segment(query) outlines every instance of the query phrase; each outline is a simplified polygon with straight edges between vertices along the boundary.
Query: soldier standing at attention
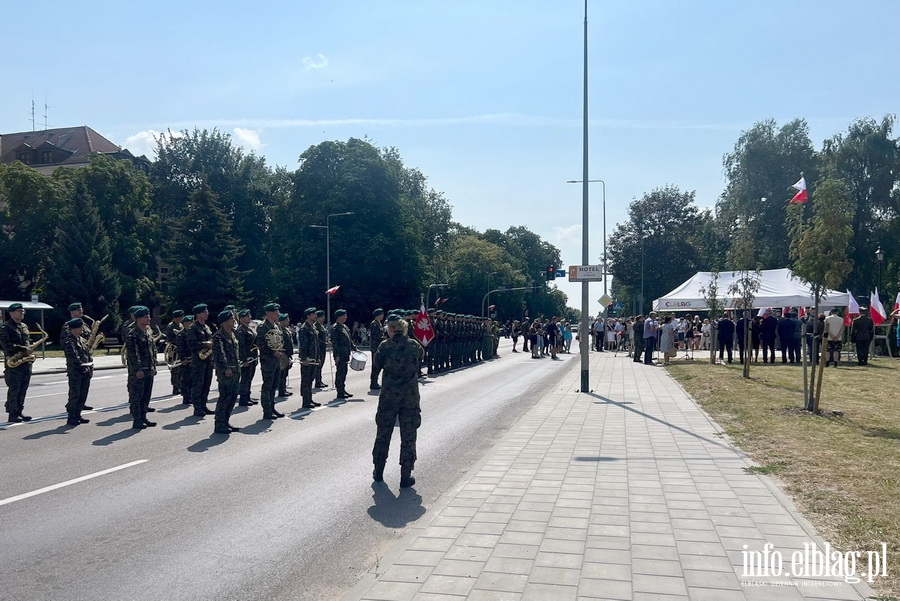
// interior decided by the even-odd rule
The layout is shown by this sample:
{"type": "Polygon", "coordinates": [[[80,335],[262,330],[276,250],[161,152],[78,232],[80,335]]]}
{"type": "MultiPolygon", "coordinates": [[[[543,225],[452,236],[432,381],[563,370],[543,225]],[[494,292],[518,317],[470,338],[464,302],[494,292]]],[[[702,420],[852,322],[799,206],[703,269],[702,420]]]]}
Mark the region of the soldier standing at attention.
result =
{"type": "MultiPolygon", "coordinates": [[[[74,302],[68,306],[68,311],[70,314],[70,320],[76,318],[81,318],[83,322],[83,310],[81,302],[74,302]]],[[[60,347],[65,349],[65,343],[66,339],[70,334],[70,329],[68,326],[68,322],[66,322],[61,329],[60,338],[60,347]]],[[[82,335],[86,340],[89,335],[82,326],[82,335]]]]}
{"type": "Polygon", "coordinates": [[[191,405],[192,376],[190,364],[191,362],[191,354],[188,345],[188,336],[194,322],[194,315],[185,315],[182,320],[182,328],[176,336],[176,342],[177,356],[179,360],[179,370],[181,377],[179,384],[182,397],[182,404],[187,405],[191,405]]]}
{"type": "Polygon", "coordinates": [[[323,388],[327,386],[322,379],[322,371],[325,364],[329,339],[328,331],[324,324],[325,320],[325,313],[322,309],[315,312],[316,318],[315,327],[317,332],[318,342],[318,365],[315,374],[315,382],[314,386],[317,388],[323,388]]]}
{"type": "Polygon", "coordinates": [[[32,417],[23,414],[25,397],[30,382],[32,371],[32,362],[24,361],[17,367],[9,367],[9,359],[19,352],[26,352],[28,356],[33,355],[34,351],[28,348],[30,340],[28,327],[23,322],[25,310],[21,303],[12,303],[7,310],[8,318],[0,328],[0,341],[7,361],[4,373],[4,379],[8,387],[7,393],[6,410],[9,415],[9,422],[24,422],[31,421],[32,417]]]}
{"type": "Polygon", "coordinates": [[[66,409],[68,416],[67,424],[73,427],[90,421],[81,417],[81,411],[88,408],[85,404],[88,395],[93,366],[90,352],[83,336],[84,324],[82,318],[72,318],[65,324],[69,335],[65,337],[65,344],[63,348],[66,360],[67,376],[69,388],[66,409]]]}
{"type": "Polygon", "coordinates": [[[298,355],[300,360],[301,380],[300,389],[302,400],[302,407],[309,409],[322,404],[312,401],[312,385],[318,369],[319,353],[319,337],[316,325],[317,318],[315,307],[310,307],[305,310],[306,319],[299,329],[298,336],[298,355]]]}
{"type": "MultiPolygon", "coordinates": [[[[285,355],[290,359],[292,358],[294,353],[293,332],[290,322],[289,314],[282,312],[279,316],[279,325],[282,330],[283,347],[285,355]]],[[[283,397],[292,396],[292,392],[287,391],[289,380],[289,372],[293,363],[287,363],[287,368],[281,370],[281,376],[279,382],[279,396],[283,397]]]]}
{"type": "Polygon", "coordinates": [[[332,327],[331,337],[333,347],[332,351],[336,367],[335,384],[337,392],[337,398],[351,398],[353,395],[347,392],[345,388],[345,384],[351,352],[358,350],[352,340],[350,332],[346,325],[347,315],[346,310],[342,309],[337,309],[334,314],[335,323],[332,327]]]}
{"type": "Polygon", "coordinates": [[[383,371],[382,384],[376,416],[377,433],[373,450],[374,471],[373,478],[375,482],[383,482],[383,473],[389,452],[390,444],[395,421],[399,420],[401,441],[400,459],[401,473],[400,488],[406,488],[416,484],[412,474],[416,458],[416,444],[417,430],[421,424],[420,397],[418,387],[419,365],[423,358],[422,346],[407,336],[408,323],[395,314],[388,318],[387,331],[389,337],[378,347],[373,360],[383,371]]]}
{"type": "Polygon", "coordinates": [[[177,347],[177,340],[178,334],[185,328],[182,324],[184,316],[184,310],[176,310],[171,313],[171,321],[167,326],[165,332],[165,340],[167,349],[171,344],[175,350],[175,355],[176,361],[170,368],[170,379],[173,390],[172,394],[176,396],[181,394],[182,367],[179,360],[180,356],[177,347]]]}
{"type": "Polygon", "coordinates": [[[152,393],[153,381],[156,374],[156,355],[155,350],[151,348],[151,342],[147,330],[150,320],[148,307],[143,306],[136,306],[133,313],[134,322],[125,339],[125,351],[127,355],[129,402],[130,412],[133,417],[133,429],[144,429],[149,426],[156,426],[155,422],[150,421],[146,418],[152,393]]]}
{"type": "Polygon", "coordinates": [[[213,358],[218,384],[219,396],[216,403],[214,433],[225,434],[239,431],[238,427],[232,426],[229,421],[238,396],[241,375],[239,355],[239,343],[234,333],[235,319],[233,310],[224,310],[218,314],[217,320],[220,327],[213,336],[212,341],[213,358]]]}
{"type": "Polygon", "coordinates": [[[239,324],[236,331],[239,347],[239,356],[241,360],[240,377],[240,388],[238,405],[243,406],[251,406],[258,403],[250,398],[252,381],[255,374],[258,357],[258,349],[256,345],[256,332],[250,327],[251,319],[251,313],[249,309],[243,309],[238,314],[239,324]]]}
{"type": "MultiPolygon", "coordinates": [[[[378,308],[373,311],[373,320],[369,326],[369,336],[370,350],[373,357],[379,345],[385,336],[385,329],[382,323],[384,319],[384,312],[382,308],[378,308]]],[[[379,390],[378,378],[380,370],[373,361],[371,366],[370,385],[370,390],[379,390]]]]}
{"type": "Polygon", "coordinates": [[[215,413],[207,407],[209,401],[208,397],[212,381],[213,363],[210,359],[212,352],[212,331],[206,323],[209,315],[208,306],[202,303],[193,307],[194,323],[191,328],[187,331],[186,338],[191,357],[191,378],[192,382],[191,397],[191,402],[194,408],[194,416],[202,417],[215,413]]]}
{"type": "Polygon", "coordinates": [[[268,303],[264,308],[267,320],[257,329],[257,341],[260,351],[260,361],[263,380],[260,401],[263,412],[263,419],[269,420],[285,416],[275,409],[275,395],[279,373],[279,360],[284,351],[273,349],[270,345],[270,339],[269,332],[276,330],[279,341],[281,336],[280,329],[277,323],[280,307],[277,303],[268,303]]]}

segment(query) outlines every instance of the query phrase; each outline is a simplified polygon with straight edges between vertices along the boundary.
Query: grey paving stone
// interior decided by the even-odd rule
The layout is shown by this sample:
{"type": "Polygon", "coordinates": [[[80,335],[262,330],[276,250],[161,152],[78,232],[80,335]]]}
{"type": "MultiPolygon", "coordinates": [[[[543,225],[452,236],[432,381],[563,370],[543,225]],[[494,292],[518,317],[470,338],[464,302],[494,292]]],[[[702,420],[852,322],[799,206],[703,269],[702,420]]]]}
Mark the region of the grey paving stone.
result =
{"type": "Polygon", "coordinates": [[[625,564],[610,564],[604,563],[584,562],[581,566],[581,577],[586,578],[606,580],[616,580],[631,581],[632,575],[632,566],[625,564]]]}
{"type": "Polygon", "coordinates": [[[466,596],[475,585],[476,578],[453,576],[433,575],[421,586],[420,591],[424,593],[438,593],[450,595],[466,596]]]}
{"type": "Polygon", "coordinates": [[[416,566],[410,565],[394,564],[389,567],[379,576],[379,580],[383,582],[398,582],[421,583],[432,573],[433,568],[429,566],[416,566]]]}
{"type": "Polygon", "coordinates": [[[386,582],[378,581],[371,586],[365,593],[364,599],[375,601],[405,601],[412,600],[421,587],[422,584],[397,582],[386,582]]]}
{"type": "Polygon", "coordinates": [[[466,598],[467,601],[521,601],[522,597],[521,593],[513,592],[490,590],[484,590],[478,589],[476,583],[476,588],[472,590],[466,598]]]}
{"type": "MultiPolygon", "coordinates": [[[[628,581],[622,581],[582,578],[577,589],[578,598],[614,600],[632,600],[632,583],[628,581]]],[[[556,599],[552,596],[547,596],[541,601],[546,601],[552,599],[556,599]]]]}
{"type": "Polygon", "coordinates": [[[643,592],[674,595],[686,595],[687,591],[685,583],[685,579],[679,576],[668,576],[643,574],[635,573],[632,584],[635,592],[643,592]]]}
{"type": "MultiPolygon", "coordinates": [[[[576,569],[580,567],[583,561],[589,561],[589,552],[582,556],[572,554],[544,552],[539,552],[534,561],[535,566],[569,568],[576,569]]],[[[629,563],[625,557],[626,561],[618,563],[629,563]]]]}
{"type": "Polygon", "coordinates": [[[740,582],[735,574],[722,571],[704,570],[684,570],[684,579],[689,587],[708,588],[736,590],[741,590],[740,582]]]}

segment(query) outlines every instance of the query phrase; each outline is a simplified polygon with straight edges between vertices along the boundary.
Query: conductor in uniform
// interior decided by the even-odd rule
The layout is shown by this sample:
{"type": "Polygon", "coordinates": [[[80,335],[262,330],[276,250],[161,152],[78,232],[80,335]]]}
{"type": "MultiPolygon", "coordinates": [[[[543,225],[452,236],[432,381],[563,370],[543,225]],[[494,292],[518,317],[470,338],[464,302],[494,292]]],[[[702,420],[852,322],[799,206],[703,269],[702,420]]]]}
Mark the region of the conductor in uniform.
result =
{"type": "Polygon", "coordinates": [[[388,319],[387,329],[388,337],[378,348],[373,359],[383,372],[376,419],[377,432],[373,450],[373,479],[377,482],[383,481],[383,474],[388,455],[395,422],[399,420],[401,441],[400,456],[401,475],[400,488],[406,488],[416,484],[412,474],[417,456],[416,451],[417,430],[421,424],[420,396],[418,386],[419,366],[423,358],[422,346],[407,336],[408,323],[393,313],[388,319]]]}

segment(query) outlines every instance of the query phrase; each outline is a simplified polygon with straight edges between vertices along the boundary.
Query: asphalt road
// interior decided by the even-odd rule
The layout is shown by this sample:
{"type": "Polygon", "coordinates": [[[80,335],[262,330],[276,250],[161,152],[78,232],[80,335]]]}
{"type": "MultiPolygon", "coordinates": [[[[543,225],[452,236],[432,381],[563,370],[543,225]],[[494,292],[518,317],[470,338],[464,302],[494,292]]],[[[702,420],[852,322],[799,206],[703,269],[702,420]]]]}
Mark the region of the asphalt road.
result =
{"type": "MultiPolygon", "coordinates": [[[[424,380],[421,385],[423,421],[419,436],[415,487],[399,490],[399,433],[395,432],[384,486],[373,486],[371,453],[377,396],[367,391],[369,372],[351,372],[347,388],[358,396],[346,402],[333,400],[332,388],[316,393],[317,402],[330,403],[311,412],[299,410],[299,393],[277,405],[289,417],[272,422],[262,420],[259,405],[237,412],[231,422],[244,429],[232,435],[213,435],[212,417],[197,418],[171,392],[165,367],[156,380],[152,419],[160,425],[143,431],[132,430],[126,402],[124,370],[97,371],[88,402],[99,410],[85,414],[92,423],[72,428],[64,425],[65,377],[58,374],[33,377],[25,411],[37,419],[0,430],[0,600],[81,600],[324,600],[340,598],[461,475],[578,359],[573,354],[555,362],[509,352],[509,341],[503,340],[500,359],[424,380]]],[[[296,367],[291,381],[295,392],[300,391],[296,367]]],[[[260,382],[257,376],[253,396],[257,398],[260,382]]]]}

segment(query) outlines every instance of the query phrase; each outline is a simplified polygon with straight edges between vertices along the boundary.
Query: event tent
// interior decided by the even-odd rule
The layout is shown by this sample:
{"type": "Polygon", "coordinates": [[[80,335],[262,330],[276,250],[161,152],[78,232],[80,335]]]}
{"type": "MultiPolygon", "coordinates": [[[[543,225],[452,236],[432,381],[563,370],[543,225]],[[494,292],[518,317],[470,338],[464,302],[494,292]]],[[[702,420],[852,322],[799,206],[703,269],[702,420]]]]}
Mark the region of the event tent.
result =
{"type": "MultiPolygon", "coordinates": [[[[753,308],[804,307],[812,307],[815,303],[810,286],[802,282],[792,274],[790,269],[763,270],[760,273],[760,286],[755,295],[753,308]]],[[[667,294],[653,301],[653,309],[657,311],[704,311],[708,308],[704,293],[700,291],[709,287],[713,272],[699,272],[667,294]]],[[[728,293],[729,286],[741,278],[740,272],[723,271],[718,273],[717,288],[717,295],[724,308],[733,308],[740,302],[728,293]]],[[[828,290],[819,305],[823,307],[848,306],[849,293],[828,290]]]]}

